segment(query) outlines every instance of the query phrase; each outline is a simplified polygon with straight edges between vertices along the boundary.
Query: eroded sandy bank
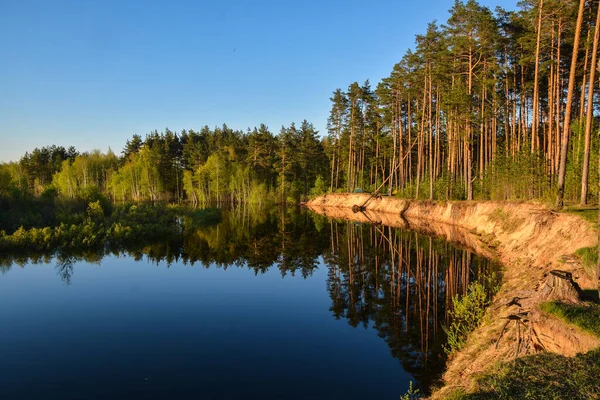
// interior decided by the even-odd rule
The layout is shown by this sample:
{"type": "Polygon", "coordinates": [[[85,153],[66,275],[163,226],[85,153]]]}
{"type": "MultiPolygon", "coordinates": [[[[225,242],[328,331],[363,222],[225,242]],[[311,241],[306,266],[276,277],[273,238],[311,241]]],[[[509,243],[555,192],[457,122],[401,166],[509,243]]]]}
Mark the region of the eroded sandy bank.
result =
{"type": "Polygon", "coordinates": [[[380,223],[386,225],[411,229],[427,234],[438,236],[488,257],[498,258],[504,266],[503,283],[482,325],[471,335],[466,346],[450,360],[444,378],[445,387],[434,394],[433,398],[442,398],[451,390],[459,386],[468,390],[474,374],[481,372],[495,361],[514,357],[517,334],[510,328],[496,349],[496,341],[508,315],[516,312],[527,311],[533,324],[538,351],[550,351],[569,356],[600,346],[599,340],[546,315],[539,311],[540,298],[538,288],[545,275],[554,269],[569,270],[582,288],[593,288],[592,275],[570,256],[579,248],[597,244],[596,232],[593,226],[577,216],[553,212],[541,204],[492,202],[429,202],[405,200],[391,197],[382,197],[369,200],[369,194],[331,194],[314,199],[305,204],[313,211],[333,218],[380,223]],[[353,212],[352,207],[366,203],[364,212],[353,212]],[[505,306],[515,297],[521,298],[518,306],[505,306]]]}

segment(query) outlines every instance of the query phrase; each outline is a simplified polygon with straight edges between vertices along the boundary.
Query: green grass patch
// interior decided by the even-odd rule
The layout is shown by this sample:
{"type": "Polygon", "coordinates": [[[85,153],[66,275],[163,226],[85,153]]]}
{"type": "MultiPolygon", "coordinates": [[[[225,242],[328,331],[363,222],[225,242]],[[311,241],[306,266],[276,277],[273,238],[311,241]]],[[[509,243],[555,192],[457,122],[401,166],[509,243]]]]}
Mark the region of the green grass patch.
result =
{"type": "Polygon", "coordinates": [[[575,254],[580,257],[583,266],[589,269],[594,270],[598,262],[598,246],[594,246],[590,247],[586,247],[578,249],[575,254]]]}
{"type": "Polygon", "coordinates": [[[501,364],[477,378],[478,389],[475,393],[465,394],[461,393],[451,397],[462,399],[600,399],[600,386],[598,379],[600,375],[600,349],[596,349],[585,354],[581,354],[571,358],[562,356],[557,354],[545,353],[519,358],[513,361],[501,364]]]}
{"type": "Polygon", "coordinates": [[[555,316],[565,322],[576,326],[582,330],[600,338],[600,305],[595,304],[579,305],[571,305],[558,302],[548,302],[541,304],[541,309],[547,313],[555,316]]]}
{"type": "Polygon", "coordinates": [[[567,213],[579,216],[589,222],[596,224],[598,220],[598,207],[590,207],[575,205],[570,206],[566,206],[563,211],[567,213]]]}

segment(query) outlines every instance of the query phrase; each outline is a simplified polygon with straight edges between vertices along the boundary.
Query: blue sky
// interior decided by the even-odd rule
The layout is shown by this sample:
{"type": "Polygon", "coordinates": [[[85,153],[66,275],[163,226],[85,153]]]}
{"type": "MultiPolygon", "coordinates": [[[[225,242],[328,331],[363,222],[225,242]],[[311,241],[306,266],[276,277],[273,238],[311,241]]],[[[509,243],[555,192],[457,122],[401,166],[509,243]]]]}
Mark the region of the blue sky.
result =
{"type": "MultiPolygon", "coordinates": [[[[323,134],[330,106],[329,97],[336,88],[347,88],[351,82],[369,79],[373,85],[388,74],[409,47],[413,47],[415,34],[425,33],[428,21],[446,22],[453,0],[389,0],[355,1],[351,0],[291,1],[114,0],[0,0],[0,161],[18,160],[24,152],[46,144],[73,145],[81,151],[111,148],[119,154],[126,140],[134,134],[144,135],[152,130],[176,130],[226,124],[233,128],[242,129],[264,123],[274,132],[293,121],[310,120],[323,134]]],[[[507,9],[516,9],[516,0],[479,0],[493,10],[497,4],[507,9]]]]}

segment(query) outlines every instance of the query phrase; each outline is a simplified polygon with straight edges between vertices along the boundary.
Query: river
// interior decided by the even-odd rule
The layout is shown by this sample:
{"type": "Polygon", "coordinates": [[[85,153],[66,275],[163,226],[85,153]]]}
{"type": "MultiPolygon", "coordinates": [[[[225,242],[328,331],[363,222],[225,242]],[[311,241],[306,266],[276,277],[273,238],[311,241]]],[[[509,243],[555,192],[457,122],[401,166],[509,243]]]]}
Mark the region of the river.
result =
{"type": "Polygon", "coordinates": [[[276,208],[254,211],[247,209],[224,211],[221,223],[199,229],[180,238],[130,249],[108,249],[98,252],[17,256],[2,254],[0,272],[0,399],[130,399],[134,398],[213,399],[399,399],[412,381],[425,391],[440,377],[445,361],[442,348],[452,295],[464,293],[470,282],[497,267],[487,260],[440,240],[397,228],[328,219],[305,210],[276,208]]]}

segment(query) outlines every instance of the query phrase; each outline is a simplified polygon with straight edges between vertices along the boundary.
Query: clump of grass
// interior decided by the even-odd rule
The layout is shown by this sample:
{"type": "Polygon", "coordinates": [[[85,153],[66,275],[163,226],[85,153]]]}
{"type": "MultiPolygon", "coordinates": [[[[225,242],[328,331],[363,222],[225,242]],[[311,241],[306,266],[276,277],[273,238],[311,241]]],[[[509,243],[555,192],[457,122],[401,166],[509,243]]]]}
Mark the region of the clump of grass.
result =
{"type": "Polygon", "coordinates": [[[586,247],[578,249],[575,254],[580,257],[583,266],[589,269],[594,270],[598,262],[598,246],[594,246],[590,247],[586,247]]]}
{"type": "Polygon", "coordinates": [[[593,399],[600,398],[600,386],[597,381],[600,374],[600,348],[584,354],[580,354],[571,358],[556,354],[545,353],[519,358],[492,368],[492,370],[477,378],[478,390],[474,393],[466,394],[462,393],[455,397],[461,399],[593,399]]]}
{"type": "Polygon", "coordinates": [[[463,388],[455,388],[450,391],[442,397],[446,400],[460,400],[464,398],[468,395],[463,388]]]}
{"type": "Polygon", "coordinates": [[[555,316],[565,322],[576,326],[582,330],[600,338],[600,305],[595,304],[579,305],[571,305],[558,302],[548,302],[541,304],[541,309],[545,312],[555,316]]]}

